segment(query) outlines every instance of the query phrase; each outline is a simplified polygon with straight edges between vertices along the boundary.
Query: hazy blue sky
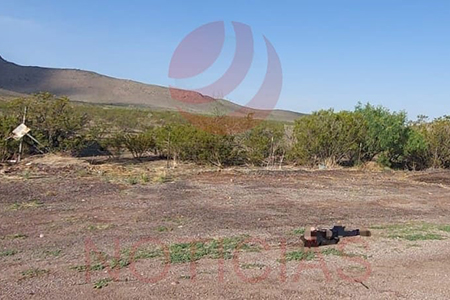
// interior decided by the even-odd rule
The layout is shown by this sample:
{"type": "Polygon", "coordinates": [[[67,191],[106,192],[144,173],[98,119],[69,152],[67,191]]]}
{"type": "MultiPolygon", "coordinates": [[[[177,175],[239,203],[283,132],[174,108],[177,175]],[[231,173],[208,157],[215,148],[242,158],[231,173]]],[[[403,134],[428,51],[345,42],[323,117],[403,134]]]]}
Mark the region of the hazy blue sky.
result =
{"type": "MultiPolygon", "coordinates": [[[[254,0],[227,1],[151,1],[98,1],[0,0],[0,56],[19,64],[86,69],[112,76],[163,85],[174,84],[168,77],[169,62],[176,47],[189,32],[206,23],[222,20],[229,25],[232,20],[252,26],[255,40],[255,58],[248,78],[228,98],[239,103],[246,103],[256,92],[261,84],[266,66],[266,53],[262,38],[263,33],[272,43],[282,62],[284,80],[282,94],[277,107],[303,112],[310,112],[321,108],[352,109],[358,101],[381,104],[395,110],[406,109],[411,119],[420,114],[426,114],[433,117],[450,113],[450,0],[421,1],[409,0],[258,1],[254,0]]],[[[223,54],[214,67],[196,81],[183,85],[209,84],[226,70],[233,56],[234,44],[232,28],[228,26],[223,54]]]]}

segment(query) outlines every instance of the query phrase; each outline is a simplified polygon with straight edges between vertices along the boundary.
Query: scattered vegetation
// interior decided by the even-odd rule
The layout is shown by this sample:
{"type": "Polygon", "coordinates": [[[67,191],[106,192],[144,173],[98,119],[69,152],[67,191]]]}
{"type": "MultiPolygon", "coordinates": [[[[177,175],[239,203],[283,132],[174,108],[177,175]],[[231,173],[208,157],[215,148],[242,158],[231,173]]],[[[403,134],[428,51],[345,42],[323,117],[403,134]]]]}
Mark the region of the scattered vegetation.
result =
{"type": "Polygon", "coordinates": [[[58,249],[56,250],[48,250],[44,251],[44,254],[47,256],[57,257],[61,255],[62,251],[63,250],[58,249]]]}
{"type": "Polygon", "coordinates": [[[4,239],[8,239],[12,240],[17,239],[26,239],[28,236],[24,234],[18,233],[14,234],[7,235],[1,238],[4,239]]]}
{"type": "Polygon", "coordinates": [[[438,226],[438,228],[440,231],[449,232],[450,234],[450,225],[440,225],[442,226],[438,226]]]}
{"type": "Polygon", "coordinates": [[[246,238],[247,237],[234,237],[230,238],[226,238],[219,240],[213,240],[209,242],[185,243],[179,243],[170,245],[169,249],[170,251],[170,263],[182,263],[196,261],[204,257],[207,257],[215,259],[222,257],[225,259],[231,259],[235,250],[236,250],[239,245],[240,250],[250,252],[256,252],[260,250],[259,246],[254,246],[247,244],[243,244],[246,238]],[[194,250],[194,255],[192,255],[192,250],[194,250]]]}
{"type": "Polygon", "coordinates": [[[315,254],[314,251],[310,251],[299,250],[299,251],[286,252],[286,261],[293,261],[308,260],[312,260],[315,258],[315,254]]]}
{"type": "MultiPolygon", "coordinates": [[[[239,250],[249,252],[256,252],[260,251],[259,246],[252,245],[245,243],[245,236],[220,239],[216,239],[204,242],[182,243],[176,243],[168,245],[169,251],[169,263],[185,263],[199,260],[206,257],[216,259],[223,257],[225,259],[232,259],[235,249],[236,251],[239,245],[239,250]]],[[[128,248],[122,250],[119,258],[109,256],[104,253],[99,253],[91,252],[91,260],[92,264],[90,266],[82,265],[71,266],[70,269],[80,272],[91,271],[101,271],[108,267],[113,268],[124,268],[130,265],[132,261],[136,261],[146,259],[163,259],[167,264],[163,249],[147,248],[140,248],[135,251],[132,258],[132,249],[128,248]]]]}
{"type": "Polygon", "coordinates": [[[37,200],[33,200],[29,202],[17,203],[15,203],[10,206],[10,210],[20,210],[33,208],[37,208],[42,206],[42,202],[40,202],[37,200]]]}
{"type": "Polygon", "coordinates": [[[106,230],[111,228],[115,226],[112,224],[94,224],[96,225],[90,224],[92,225],[88,225],[87,228],[89,231],[93,231],[106,230]]]}
{"type": "Polygon", "coordinates": [[[131,264],[129,257],[124,257],[119,259],[113,258],[111,261],[110,267],[113,269],[120,269],[125,268],[131,264]]]}
{"type": "Polygon", "coordinates": [[[164,172],[159,174],[158,174],[153,177],[152,181],[155,183],[164,183],[171,182],[173,181],[172,177],[164,172]]]}
{"type": "Polygon", "coordinates": [[[338,249],[334,248],[327,248],[323,250],[320,252],[324,255],[328,255],[341,256],[346,256],[346,254],[342,251],[338,249]]]}
{"type": "Polygon", "coordinates": [[[171,228],[169,228],[165,226],[158,226],[156,229],[156,231],[160,232],[164,232],[171,231],[171,228]]]}
{"type": "Polygon", "coordinates": [[[129,178],[128,176],[127,182],[131,185],[135,185],[139,183],[139,181],[137,177],[131,176],[129,178]]]}
{"type": "Polygon", "coordinates": [[[143,183],[148,183],[150,180],[149,176],[147,176],[149,175],[145,173],[141,175],[141,179],[143,183]]]}
{"type": "Polygon", "coordinates": [[[6,250],[0,251],[0,257],[4,257],[13,256],[17,254],[19,252],[16,250],[8,249],[10,250],[6,250]]]}
{"type": "Polygon", "coordinates": [[[441,235],[433,233],[418,233],[416,234],[398,234],[396,235],[394,234],[389,237],[393,238],[397,238],[404,239],[410,241],[416,241],[435,240],[441,240],[445,238],[441,235]]]}
{"type": "Polygon", "coordinates": [[[101,289],[107,287],[112,280],[109,278],[105,278],[107,279],[102,279],[97,281],[93,284],[93,288],[96,289],[101,289]]]}
{"type": "Polygon", "coordinates": [[[369,258],[366,256],[368,255],[352,253],[348,253],[338,249],[334,248],[327,248],[323,250],[322,249],[321,254],[328,256],[329,255],[335,256],[354,257],[361,257],[365,259],[369,258]]]}
{"type": "Polygon", "coordinates": [[[100,271],[106,268],[105,267],[102,263],[96,263],[90,266],[90,267],[86,265],[81,265],[71,266],[70,268],[71,270],[75,270],[79,272],[84,272],[88,270],[88,269],[91,271],[100,271]]]}
{"type": "MultiPolygon", "coordinates": [[[[312,250],[301,250],[297,251],[294,251],[286,253],[286,261],[314,260],[316,257],[316,253],[312,250]]],[[[335,248],[328,247],[320,251],[321,254],[327,256],[329,255],[343,257],[341,256],[350,257],[359,256],[363,257],[367,259],[366,255],[362,255],[351,253],[345,253],[345,252],[335,248]]]]}
{"type": "Polygon", "coordinates": [[[22,278],[22,279],[26,279],[33,278],[43,275],[48,274],[49,272],[48,270],[36,268],[32,268],[21,272],[22,278]]]}
{"type": "Polygon", "coordinates": [[[260,263],[249,263],[245,264],[242,264],[241,267],[243,269],[261,269],[265,268],[265,265],[260,263]]]}
{"type": "Polygon", "coordinates": [[[303,227],[299,228],[298,228],[293,231],[294,234],[297,235],[303,235],[305,232],[305,228],[303,227]]]}
{"type": "Polygon", "coordinates": [[[443,233],[450,232],[450,225],[439,225],[427,223],[407,223],[403,224],[397,224],[374,226],[370,228],[375,229],[382,230],[387,233],[387,237],[397,239],[402,239],[410,241],[440,240],[445,239],[443,233]]]}
{"type": "MultiPolygon", "coordinates": [[[[38,146],[33,143],[26,143],[24,151],[29,155],[41,151],[59,151],[80,155],[95,148],[102,153],[117,159],[125,152],[130,153],[138,161],[149,155],[174,162],[185,161],[221,167],[234,165],[275,166],[290,163],[312,166],[319,165],[332,165],[352,166],[374,161],[386,167],[416,170],[428,168],[450,168],[450,117],[446,116],[430,121],[424,116],[419,116],[416,121],[409,123],[405,112],[392,112],[384,107],[358,104],[353,111],[321,110],[299,118],[294,125],[277,122],[253,120],[253,116],[249,115],[245,118],[234,118],[218,115],[209,117],[191,116],[187,120],[175,112],[156,112],[143,108],[72,103],[66,98],[58,98],[46,92],[0,104],[0,161],[17,156],[17,141],[8,138],[12,130],[23,120],[24,108],[28,108],[26,124],[32,129],[32,133],[44,146],[38,146]]],[[[129,178],[130,184],[151,181],[146,174],[140,178],[129,178]]]]}

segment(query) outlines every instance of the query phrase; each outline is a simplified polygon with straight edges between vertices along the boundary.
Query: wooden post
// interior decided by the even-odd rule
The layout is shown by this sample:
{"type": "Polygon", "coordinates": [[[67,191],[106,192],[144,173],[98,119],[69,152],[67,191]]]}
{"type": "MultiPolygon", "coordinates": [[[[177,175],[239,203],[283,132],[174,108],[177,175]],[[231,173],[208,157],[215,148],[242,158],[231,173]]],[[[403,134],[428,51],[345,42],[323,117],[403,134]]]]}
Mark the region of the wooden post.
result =
{"type": "Polygon", "coordinates": [[[274,155],[274,139],[272,135],[271,140],[270,154],[267,166],[267,169],[272,168],[273,168],[274,164],[275,164],[274,155]]]}
{"type": "Polygon", "coordinates": [[[170,145],[171,147],[170,142],[171,142],[170,139],[171,132],[169,130],[168,139],[168,148],[167,159],[166,168],[168,169],[170,166],[170,161],[169,163],[170,157],[170,145]]]}
{"type": "Polygon", "coordinates": [[[19,144],[19,151],[18,156],[16,162],[16,163],[20,163],[21,159],[21,156],[23,144],[23,137],[22,137],[19,144]]]}
{"type": "MultiPolygon", "coordinates": [[[[19,147],[19,152],[17,160],[17,163],[20,163],[21,159],[21,157],[23,149],[23,136],[20,140],[19,147]]],[[[25,124],[27,111],[27,107],[25,105],[24,111],[22,124],[25,124]]]]}

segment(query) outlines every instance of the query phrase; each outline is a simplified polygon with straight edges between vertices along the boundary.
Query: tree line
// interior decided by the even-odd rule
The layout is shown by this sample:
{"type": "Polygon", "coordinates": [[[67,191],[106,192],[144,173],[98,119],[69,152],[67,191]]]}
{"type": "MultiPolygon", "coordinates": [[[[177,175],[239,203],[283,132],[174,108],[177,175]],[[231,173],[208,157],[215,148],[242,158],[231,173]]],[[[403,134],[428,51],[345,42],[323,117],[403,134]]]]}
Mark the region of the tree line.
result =
{"type": "Polygon", "coordinates": [[[185,161],[222,167],[235,165],[274,166],[289,164],[312,166],[329,165],[353,166],[374,161],[385,167],[415,170],[450,167],[450,117],[445,116],[431,121],[422,115],[415,121],[408,121],[406,113],[389,111],[385,107],[359,104],[351,111],[321,110],[299,118],[294,124],[254,120],[251,115],[246,118],[212,117],[199,116],[202,126],[195,126],[169,113],[159,113],[136,109],[95,107],[86,105],[75,105],[64,97],[60,98],[47,93],[41,93],[31,97],[17,99],[0,107],[0,159],[4,161],[14,157],[18,150],[18,142],[8,138],[15,127],[20,124],[27,106],[26,124],[42,145],[26,143],[24,150],[29,155],[38,153],[39,147],[44,147],[46,151],[66,152],[76,156],[85,149],[94,145],[111,157],[118,158],[128,152],[138,161],[149,155],[176,162],[185,161]],[[246,129],[238,131],[237,127],[246,129]]]}

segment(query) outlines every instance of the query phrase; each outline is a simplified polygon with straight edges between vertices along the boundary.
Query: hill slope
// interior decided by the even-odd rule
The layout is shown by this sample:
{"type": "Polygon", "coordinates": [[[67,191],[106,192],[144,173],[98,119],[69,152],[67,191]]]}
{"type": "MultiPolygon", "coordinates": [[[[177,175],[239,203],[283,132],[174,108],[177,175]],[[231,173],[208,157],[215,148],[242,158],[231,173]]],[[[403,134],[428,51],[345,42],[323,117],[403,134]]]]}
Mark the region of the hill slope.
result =
{"type": "MultiPolygon", "coordinates": [[[[26,66],[22,66],[6,61],[0,55],[0,96],[16,96],[44,91],[60,96],[68,96],[71,100],[91,103],[145,106],[157,110],[175,110],[179,107],[188,112],[202,114],[207,114],[217,111],[224,113],[238,110],[241,106],[225,100],[218,100],[211,103],[195,104],[188,104],[172,99],[168,88],[154,85],[145,84],[129,80],[118,79],[87,71],[72,69],[58,69],[26,66]]],[[[291,121],[302,115],[295,112],[279,110],[274,110],[270,115],[269,119],[284,121],[291,121]]],[[[211,98],[192,91],[183,91],[190,96],[198,98],[211,98]]]]}

